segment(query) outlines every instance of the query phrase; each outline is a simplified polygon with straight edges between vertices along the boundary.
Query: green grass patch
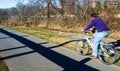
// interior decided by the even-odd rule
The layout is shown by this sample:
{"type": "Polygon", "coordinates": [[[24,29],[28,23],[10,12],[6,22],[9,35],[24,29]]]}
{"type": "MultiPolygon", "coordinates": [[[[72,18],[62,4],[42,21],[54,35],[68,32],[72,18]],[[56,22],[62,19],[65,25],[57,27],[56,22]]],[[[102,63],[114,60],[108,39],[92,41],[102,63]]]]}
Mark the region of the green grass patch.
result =
{"type": "Polygon", "coordinates": [[[53,33],[49,33],[40,31],[35,33],[35,34],[39,34],[39,35],[47,37],[47,38],[58,37],[59,35],[53,33]]]}

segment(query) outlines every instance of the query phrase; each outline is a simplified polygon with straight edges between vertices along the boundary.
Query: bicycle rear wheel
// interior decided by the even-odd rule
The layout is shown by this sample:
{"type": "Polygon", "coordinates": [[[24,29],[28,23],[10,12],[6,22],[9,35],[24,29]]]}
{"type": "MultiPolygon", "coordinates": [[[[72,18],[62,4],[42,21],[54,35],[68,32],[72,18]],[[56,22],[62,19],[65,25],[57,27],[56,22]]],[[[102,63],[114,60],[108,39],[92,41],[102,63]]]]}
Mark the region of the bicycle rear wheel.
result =
{"type": "Polygon", "coordinates": [[[77,41],[76,45],[76,49],[79,54],[85,56],[83,55],[87,55],[89,51],[89,47],[87,41],[86,43],[86,39],[82,39],[78,41],[77,41]]]}
{"type": "Polygon", "coordinates": [[[113,46],[106,47],[108,46],[104,47],[104,49],[101,49],[100,47],[99,51],[98,56],[101,62],[108,65],[115,63],[117,59],[117,55],[115,50],[113,50],[115,49],[111,47],[113,46]]]}

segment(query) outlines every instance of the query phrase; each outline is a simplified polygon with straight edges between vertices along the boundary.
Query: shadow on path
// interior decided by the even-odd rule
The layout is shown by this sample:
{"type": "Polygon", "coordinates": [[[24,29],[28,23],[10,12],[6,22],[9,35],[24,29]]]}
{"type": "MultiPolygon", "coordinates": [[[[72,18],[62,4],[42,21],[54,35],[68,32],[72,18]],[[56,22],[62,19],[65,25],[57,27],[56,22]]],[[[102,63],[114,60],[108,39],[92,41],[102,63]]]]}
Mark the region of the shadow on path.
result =
{"type": "Polygon", "coordinates": [[[0,50],[0,52],[9,51],[7,50],[12,50],[16,49],[25,48],[27,46],[22,46],[18,47],[12,48],[0,50]]]}
{"type": "Polygon", "coordinates": [[[119,57],[120,53],[120,40],[117,40],[113,42],[109,42],[111,45],[112,43],[118,55],[118,59],[115,61],[118,62],[120,61],[120,55],[119,57]]]}
{"type": "MultiPolygon", "coordinates": [[[[15,39],[23,44],[28,47],[32,49],[34,51],[24,52],[26,53],[17,54],[1,58],[0,60],[11,59],[9,58],[17,57],[23,55],[32,53],[37,52],[41,55],[45,57],[58,65],[63,68],[64,68],[64,71],[91,71],[89,70],[94,71],[98,71],[98,70],[87,65],[85,63],[91,60],[90,58],[87,58],[80,61],[81,62],[72,59],[63,55],[52,50],[48,48],[46,48],[43,46],[41,46],[41,45],[27,39],[18,35],[11,33],[3,29],[0,29],[0,32],[5,34],[15,39]]],[[[17,47],[20,48],[24,48],[24,46],[22,47],[17,47]]]]}
{"type": "Polygon", "coordinates": [[[117,47],[120,47],[120,40],[117,40],[113,42],[108,42],[111,43],[116,47],[114,48],[120,50],[120,48],[117,47]]]}

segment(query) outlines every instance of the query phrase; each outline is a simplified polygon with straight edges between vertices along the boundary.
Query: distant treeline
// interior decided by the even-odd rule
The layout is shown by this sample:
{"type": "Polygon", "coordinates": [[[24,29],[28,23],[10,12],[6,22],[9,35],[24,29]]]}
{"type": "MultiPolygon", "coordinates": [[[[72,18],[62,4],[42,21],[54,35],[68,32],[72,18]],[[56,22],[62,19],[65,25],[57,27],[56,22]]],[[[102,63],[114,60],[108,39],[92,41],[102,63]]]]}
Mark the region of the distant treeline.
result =
{"type": "Polygon", "coordinates": [[[28,0],[28,2],[25,6],[24,1],[25,0],[16,0],[17,4],[16,7],[11,8],[7,9],[0,9],[0,24],[15,26],[28,26],[26,27],[33,26],[43,26],[44,24],[44,27],[49,28],[52,26],[59,26],[65,28],[70,28],[77,27],[84,24],[87,24],[89,20],[89,14],[93,12],[99,13],[99,16],[106,22],[109,27],[113,29],[114,27],[117,30],[119,30],[118,25],[119,27],[120,18],[119,18],[115,16],[120,14],[120,5],[118,1],[118,5],[111,6],[107,6],[106,3],[101,3],[97,1],[95,2],[91,2],[91,0],[28,0]],[[93,6],[94,5],[96,6],[93,6]]]}

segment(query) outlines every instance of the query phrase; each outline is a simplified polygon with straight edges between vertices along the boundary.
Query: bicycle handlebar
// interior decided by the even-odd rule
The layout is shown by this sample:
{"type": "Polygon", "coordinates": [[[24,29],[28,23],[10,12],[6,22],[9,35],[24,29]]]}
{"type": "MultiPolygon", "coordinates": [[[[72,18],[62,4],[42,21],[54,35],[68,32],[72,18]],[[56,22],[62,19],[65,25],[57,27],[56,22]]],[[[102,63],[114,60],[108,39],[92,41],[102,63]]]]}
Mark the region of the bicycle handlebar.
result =
{"type": "Polygon", "coordinates": [[[92,32],[90,31],[86,31],[84,32],[86,37],[91,39],[92,38],[94,37],[88,35],[92,32]]]}
{"type": "Polygon", "coordinates": [[[90,31],[86,31],[83,33],[87,34],[92,33],[90,31]]]}

